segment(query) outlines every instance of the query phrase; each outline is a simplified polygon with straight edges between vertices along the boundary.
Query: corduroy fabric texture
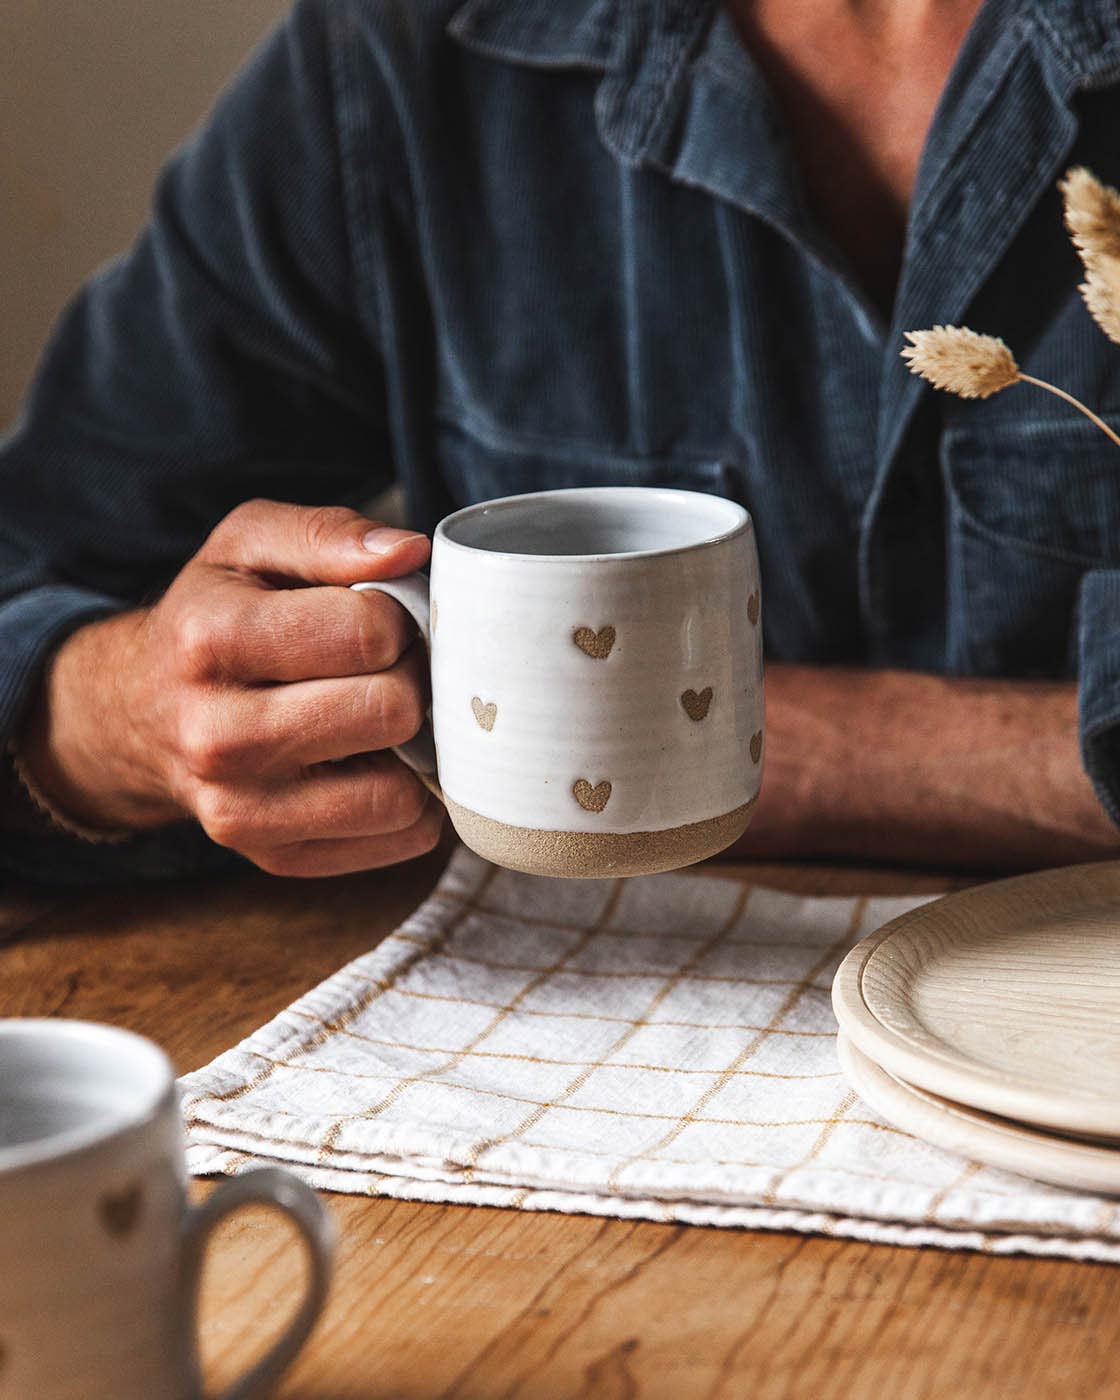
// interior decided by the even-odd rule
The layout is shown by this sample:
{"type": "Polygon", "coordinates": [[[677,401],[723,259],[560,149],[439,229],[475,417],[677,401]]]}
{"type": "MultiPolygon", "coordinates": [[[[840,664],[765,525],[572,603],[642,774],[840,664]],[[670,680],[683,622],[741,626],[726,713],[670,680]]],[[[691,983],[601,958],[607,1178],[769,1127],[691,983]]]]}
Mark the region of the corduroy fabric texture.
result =
{"type": "MultiPolygon", "coordinates": [[[[222,516],[253,495],[317,505],[366,501],[394,479],[404,485],[411,524],[428,530],[451,507],[515,492],[581,485],[667,485],[728,495],[751,508],[759,541],[769,659],[910,668],[957,675],[1078,678],[1085,765],[1110,813],[1120,815],[1120,629],[1120,480],[1112,444],[1064,404],[1024,386],[973,404],[933,394],[899,359],[905,330],[958,320],[1006,336],[1027,372],[1057,383],[1120,422],[1120,361],[1078,297],[1079,265],[1063,229],[1056,180],[1075,162],[1120,186],[1120,41],[1114,0],[986,0],[958,57],[924,147],[894,306],[875,305],[811,210],[783,116],[724,5],[698,0],[299,0],[162,175],[149,224],[131,251],[92,279],[60,320],[20,420],[0,447],[0,750],[32,698],[45,658],[64,632],[95,615],[155,599],[222,516]]],[[[131,878],[219,865],[228,856],[181,826],[92,853],[77,841],[0,838],[0,871],[53,879],[131,878]]]]}

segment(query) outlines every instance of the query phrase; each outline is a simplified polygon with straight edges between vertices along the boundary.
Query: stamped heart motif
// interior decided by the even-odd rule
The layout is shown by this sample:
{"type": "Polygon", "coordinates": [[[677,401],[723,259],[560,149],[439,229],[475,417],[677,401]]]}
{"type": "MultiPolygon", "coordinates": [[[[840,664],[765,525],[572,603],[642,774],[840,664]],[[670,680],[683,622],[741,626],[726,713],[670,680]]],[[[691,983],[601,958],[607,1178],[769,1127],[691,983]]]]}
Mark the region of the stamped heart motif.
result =
{"type": "Polygon", "coordinates": [[[760,617],[760,596],[757,590],[748,597],[747,604],[747,613],[749,621],[753,625],[757,625],[760,617]]]}
{"type": "Polygon", "coordinates": [[[497,717],[497,707],[495,702],[484,703],[478,696],[473,696],[471,702],[471,707],[475,718],[479,726],[484,730],[488,732],[492,731],[497,717]]]}
{"type": "Polygon", "coordinates": [[[138,1185],[133,1185],[118,1193],[108,1193],[99,1200],[99,1214],[103,1225],[111,1236],[121,1238],[127,1236],[135,1227],[140,1215],[142,1204],[142,1188],[138,1185]]]}
{"type": "Polygon", "coordinates": [[[576,628],[573,633],[573,642],[587,655],[595,659],[604,659],[608,657],[616,641],[616,631],[613,625],[605,625],[596,632],[587,626],[576,628]]]}
{"type": "Polygon", "coordinates": [[[762,749],[763,735],[761,730],[755,733],[751,738],[749,747],[752,760],[756,765],[760,761],[762,749]]]}
{"type": "Polygon", "coordinates": [[[602,812],[606,806],[611,795],[612,787],[611,783],[605,779],[593,787],[586,779],[580,778],[573,785],[572,792],[580,806],[585,810],[597,813],[602,812]]]}
{"type": "Polygon", "coordinates": [[[698,722],[704,720],[707,716],[713,695],[712,687],[708,686],[698,693],[691,688],[684,691],[680,697],[680,702],[691,721],[698,722]]]}

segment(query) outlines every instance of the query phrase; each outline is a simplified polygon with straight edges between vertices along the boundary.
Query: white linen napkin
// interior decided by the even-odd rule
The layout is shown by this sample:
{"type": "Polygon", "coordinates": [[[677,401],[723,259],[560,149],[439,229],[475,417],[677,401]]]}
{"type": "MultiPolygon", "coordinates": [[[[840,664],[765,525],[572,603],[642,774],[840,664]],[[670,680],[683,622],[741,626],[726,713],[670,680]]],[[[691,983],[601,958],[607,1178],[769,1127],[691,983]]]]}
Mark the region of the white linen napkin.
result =
{"type": "Polygon", "coordinates": [[[554,881],[510,873],[460,849],[431,897],[390,937],[311,991],[236,1048],[181,1081],[192,1173],[234,1173],[264,1161],[284,1163],[317,1187],[345,1192],[718,1225],[807,1231],[877,1241],[1120,1261],[1120,1205],[1053,1188],[961,1160],[890,1127],[849,1089],[838,1066],[829,984],[852,942],[923,899],[795,896],[719,874],[677,873],[613,881],[554,881]]]}

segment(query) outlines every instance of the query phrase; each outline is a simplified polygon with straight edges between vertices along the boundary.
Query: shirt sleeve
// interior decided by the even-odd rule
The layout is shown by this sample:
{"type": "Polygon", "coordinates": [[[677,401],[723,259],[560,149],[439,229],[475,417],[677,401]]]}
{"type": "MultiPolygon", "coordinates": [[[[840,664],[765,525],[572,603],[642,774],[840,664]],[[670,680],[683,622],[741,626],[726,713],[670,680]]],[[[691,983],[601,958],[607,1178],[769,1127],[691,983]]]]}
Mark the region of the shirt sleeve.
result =
{"type": "MultiPolygon", "coordinates": [[[[68,633],[87,622],[155,598],[223,515],[244,499],[261,495],[301,503],[359,503],[393,477],[378,334],[352,296],[347,179],[338,139],[332,24],[342,9],[323,0],[301,0],[222,97],[204,125],[170,161],[158,182],[149,223],[130,252],[94,276],[56,326],[19,421],[0,443],[0,753],[5,749],[35,691],[46,657],[68,633]]],[[[210,862],[199,833],[170,829],[115,848],[82,848],[78,839],[50,838],[52,872],[113,867],[118,875],[176,873],[210,862]]],[[[42,875],[46,848],[0,823],[0,872],[42,875]]]]}
{"type": "Polygon", "coordinates": [[[1115,824],[1120,825],[1120,570],[1101,569],[1086,573],[1081,584],[1079,606],[1079,724],[1083,763],[1104,808],[1115,824]]]}

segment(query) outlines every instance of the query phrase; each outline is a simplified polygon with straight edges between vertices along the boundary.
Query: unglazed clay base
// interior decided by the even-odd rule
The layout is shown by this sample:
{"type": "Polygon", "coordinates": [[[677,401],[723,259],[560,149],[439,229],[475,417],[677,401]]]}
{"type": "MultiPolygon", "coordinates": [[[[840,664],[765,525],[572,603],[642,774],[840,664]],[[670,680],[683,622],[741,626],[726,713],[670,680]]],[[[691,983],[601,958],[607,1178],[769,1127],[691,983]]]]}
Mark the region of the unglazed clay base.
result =
{"type": "Polygon", "coordinates": [[[756,798],[720,816],[664,830],[629,833],[589,833],[533,829],[509,825],[483,816],[445,797],[444,801],[458,835],[474,852],[500,866],[521,872],[555,877],[603,878],[655,873],[690,865],[721,852],[741,836],[749,825],[756,798]]]}

